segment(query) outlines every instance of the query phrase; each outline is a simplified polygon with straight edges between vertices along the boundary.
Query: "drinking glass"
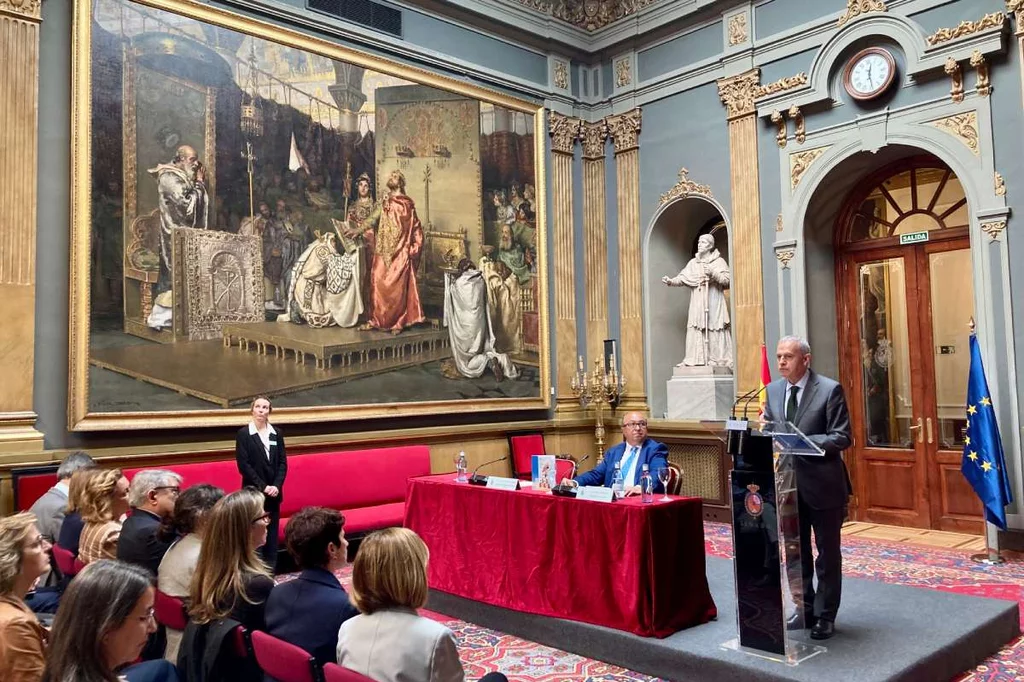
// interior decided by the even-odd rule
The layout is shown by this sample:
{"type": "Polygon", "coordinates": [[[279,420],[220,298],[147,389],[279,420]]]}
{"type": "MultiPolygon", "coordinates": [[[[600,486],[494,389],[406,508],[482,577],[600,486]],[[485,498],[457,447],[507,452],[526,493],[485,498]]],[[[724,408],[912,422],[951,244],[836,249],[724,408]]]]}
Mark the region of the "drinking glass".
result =
{"type": "Polygon", "coordinates": [[[670,501],[671,499],[668,495],[667,490],[667,486],[672,474],[670,467],[663,467],[658,470],[658,479],[663,487],[663,497],[658,499],[661,501],[670,501]]]}

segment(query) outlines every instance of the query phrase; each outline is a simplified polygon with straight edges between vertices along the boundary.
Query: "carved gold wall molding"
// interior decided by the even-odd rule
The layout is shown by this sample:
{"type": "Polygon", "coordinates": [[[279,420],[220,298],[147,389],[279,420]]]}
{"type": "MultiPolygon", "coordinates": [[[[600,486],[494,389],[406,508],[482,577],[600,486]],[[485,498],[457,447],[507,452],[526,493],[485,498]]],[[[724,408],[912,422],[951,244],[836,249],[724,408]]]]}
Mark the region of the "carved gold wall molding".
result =
{"type": "Polygon", "coordinates": [[[739,45],[746,42],[748,38],[747,23],[747,19],[746,14],[738,14],[731,17],[728,22],[728,26],[729,46],[739,45]]]}
{"type": "Polygon", "coordinates": [[[1001,234],[1005,229],[1007,225],[1007,221],[1004,219],[1000,220],[987,222],[981,224],[982,231],[989,236],[992,242],[998,241],[1001,234]]]}
{"type": "Polygon", "coordinates": [[[842,27],[848,22],[858,17],[868,13],[877,12],[887,12],[887,8],[884,0],[848,0],[846,11],[840,17],[837,22],[837,27],[842,27]]]}
{"type": "Polygon", "coordinates": [[[1003,176],[998,172],[994,172],[994,194],[997,196],[1005,196],[1006,192],[1005,182],[1003,176]]]}
{"type": "Polygon", "coordinates": [[[642,121],[641,110],[637,108],[628,112],[607,118],[608,129],[614,143],[616,170],[616,199],[618,224],[620,292],[620,323],[621,373],[627,380],[627,392],[620,405],[620,410],[638,409],[645,410],[647,405],[644,366],[643,314],[640,241],[639,170],[639,136],[642,121]]]}
{"type": "Polygon", "coordinates": [[[568,65],[562,61],[555,61],[554,66],[554,83],[556,87],[565,90],[569,88],[569,82],[568,65]]]}
{"type": "Polygon", "coordinates": [[[682,167],[678,174],[679,180],[670,190],[662,194],[660,198],[659,205],[663,205],[676,199],[688,197],[692,195],[700,195],[709,198],[713,198],[712,192],[709,186],[696,183],[688,178],[688,170],[682,167]]]}
{"type": "Polygon", "coordinates": [[[553,340],[557,373],[556,396],[556,413],[574,412],[580,409],[571,389],[571,378],[576,369],[577,347],[577,336],[575,310],[575,262],[573,208],[573,168],[575,145],[582,121],[554,112],[548,112],[548,127],[552,148],[552,215],[555,310],[555,324],[553,340]]]}
{"type": "Polygon", "coordinates": [[[968,147],[975,156],[980,155],[976,111],[971,111],[947,117],[926,124],[944,131],[956,137],[968,147]]]}
{"type": "Polygon", "coordinates": [[[618,88],[622,88],[631,84],[632,80],[631,71],[631,60],[628,56],[617,60],[615,63],[616,85],[618,88]]]}
{"type": "Polygon", "coordinates": [[[784,226],[783,222],[782,213],[778,213],[775,223],[775,228],[776,232],[781,232],[784,230],[784,226]]]}
{"type": "Polygon", "coordinates": [[[975,87],[978,94],[984,97],[989,95],[991,91],[991,87],[988,66],[984,56],[979,50],[974,50],[970,59],[970,65],[975,68],[977,78],[975,87]]]}
{"type": "Polygon", "coordinates": [[[779,110],[775,110],[771,113],[770,118],[771,122],[777,126],[776,141],[779,148],[786,148],[788,132],[787,128],[787,124],[782,114],[779,110]]]}
{"type": "Polygon", "coordinates": [[[791,189],[795,189],[803,175],[818,157],[820,157],[829,147],[820,147],[790,154],[791,189]]]}
{"type": "Polygon", "coordinates": [[[632,15],[657,1],[655,0],[515,0],[521,5],[529,9],[555,18],[587,31],[596,31],[618,20],[632,15]]]}
{"type": "Polygon", "coordinates": [[[36,269],[38,105],[40,0],[0,0],[0,86],[4,90],[0,102],[0,185],[3,197],[0,201],[0,298],[8,324],[0,328],[0,346],[3,350],[4,380],[0,386],[0,453],[42,451],[43,435],[34,429],[36,415],[33,411],[36,269]]]}
{"type": "Polygon", "coordinates": [[[958,62],[951,57],[948,57],[945,64],[944,69],[945,73],[950,76],[951,84],[950,96],[952,101],[956,103],[963,102],[964,96],[962,70],[958,62]]]}
{"type": "Polygon", "coordinates": [[[802,86],[807,84],[808,80],[808,76],[804,71],[793,76],[780,79],[762,86],[758,86],[755,91],[755,99],[758,99],[802,86]]]}
{"type": "Polygon", "coordinates": [[[754,113],[754,102],[760,89],[760,72],[758,68],[729,78],[717,81],[720,98],[727,108],[727,119],[748,115],[754,113]]]}
{"type": "Polygon", "coordinates": [[[1017,26],[1017,34],[1020,35],[1024,32],[1024,0],[1006,0],[1007,11],[1014,14],[1014,20],[1017,26]]]}
{"type": "Polygon", "coordinates": [[[585,295],[587,320],[586,327],[587,332],[586,341],[587,357],[591,360],[603,357],[603,341],[608,335],[608,296],[605,149],[609,126],[602,120],[594,123],[583,122],[580,130],[583,164],[584,260],[585,295]]]}
{"type": "Polygon", "coordinates": [[[726,108],[729,139],[731,191],[732,232],[731,257],[733,273],[731,291],[735,312],[734,324],[736,345],[736,390],[742,394],[757,386],[759,381],[759,358],[743,349],[758,348],[764,339],[764,320],[759,176],[758,171],[758,122],[753,102],[760,86],[760,73],[757,68],[738,75],[718,81],[719,95],[726,108]]]}
{"type": "Polygon", "coordinates": [[[797,105],[792,105],[787,112],[788,117],[795,122],[795,139],[798,144],[803,144],[806,139],[806,132],[804,116],[797,105]]]}
{"type": "Polygon", "coordinates": [[[795,250],[788,249],[786,250],[781,250],[776,252],[776,256],[780,263],[782,269],[789,269],[790,265],[790,262],[795,255],[795,250]]]}
{"type": "Polygon", "coordinates": [[[995,12],[986,15],[977,21],[961,21],[959,25],[953,29],[945,28],[940,29],[926,39],[929,45],[934,46],[980,32],[986,29],[1000,27],[1005,24],[1006,16],[1003,12],[995,12]]]}

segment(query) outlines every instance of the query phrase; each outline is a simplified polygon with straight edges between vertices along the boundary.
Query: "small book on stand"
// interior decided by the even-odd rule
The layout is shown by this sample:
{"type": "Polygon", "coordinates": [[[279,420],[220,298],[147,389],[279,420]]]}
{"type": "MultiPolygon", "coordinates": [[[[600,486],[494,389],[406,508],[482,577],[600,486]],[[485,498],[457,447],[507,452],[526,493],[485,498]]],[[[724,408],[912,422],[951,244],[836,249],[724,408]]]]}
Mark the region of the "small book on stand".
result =
{"type": "Polygon", "coordinates": [[[344,253],[351,254],[357,250],[359,245],[356,240],[346,236],[344,232],[347,226],[345,222],[332,218],[331,220],[337,237],[344,253]]]}
{"type": "Polygon", "coordinates": [[[532,455],[532,486],[534,490],[550,490],[556,486],[556,459],[554,455],[532,455]]]}

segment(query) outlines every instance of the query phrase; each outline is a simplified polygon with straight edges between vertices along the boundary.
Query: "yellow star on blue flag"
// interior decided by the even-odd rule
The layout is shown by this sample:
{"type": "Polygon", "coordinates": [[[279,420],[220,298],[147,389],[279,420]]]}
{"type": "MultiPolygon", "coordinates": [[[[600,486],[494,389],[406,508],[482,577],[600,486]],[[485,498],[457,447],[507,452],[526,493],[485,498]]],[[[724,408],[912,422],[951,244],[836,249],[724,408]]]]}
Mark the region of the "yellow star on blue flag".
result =
{"type": "Polygon", "coordinates": [[[961,470],[967,480],[983,502],[987,520],[1002,529],[1007,529],[1005,508],[1012,498],[1001,440],[983,366],[980,348],[973,332],[970,337],[970,363],[966,411],[971,417],[969,421],[970,436],[965,436],[961,470]],[[988,409],[978,409],[979,405],[988,409]]]}

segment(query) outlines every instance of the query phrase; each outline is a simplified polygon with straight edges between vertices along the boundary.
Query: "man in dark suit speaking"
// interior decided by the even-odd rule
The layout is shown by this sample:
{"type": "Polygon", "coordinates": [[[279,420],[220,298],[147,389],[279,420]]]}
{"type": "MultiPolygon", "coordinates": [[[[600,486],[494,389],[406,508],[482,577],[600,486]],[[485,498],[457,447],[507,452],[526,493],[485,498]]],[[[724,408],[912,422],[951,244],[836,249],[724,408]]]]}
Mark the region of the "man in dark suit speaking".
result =
{"type": "Polygon", "coordinates": [[[667,466],[668,449],[665,445],[648,437],[647,432],[648,421],[642,412],[630,412],[623,417],[622,426],[624,442],[611,447],[606,451],[602,460],[595,468],[578,476],[571,482],[583,486],[600,486],[611,487],[616,464],[621,463],[624,493],[628,496],[641,494],[639,483],[643,465],[647,464],[654,481],[654,493],[664,492],[658,478],[658,470],[667,466]]]}
{"type": "Polygon", "coordinates": [[[768,385],[764,417],[766,421],[790,421],[826,454],[820,457],[798,455],[795,462],[797,477],[805,622],[813,625],[810,634],[813,639],[829,639],[834,633],[834,623],[841,598],[841,527],[846,515],[847,500],[851,490],[849,479],[841,454],[851,443],[850,418],[842,386],[837,382],[810,370],[811,352],[807,340],[787,335],[777,345],[777,363],[782,378],[768,385]],[[812,559],[811,529],[813,528],[818,552],[817,562],[812,559]],[[817,573],[817,591],[813,585],[817,573]]]}

